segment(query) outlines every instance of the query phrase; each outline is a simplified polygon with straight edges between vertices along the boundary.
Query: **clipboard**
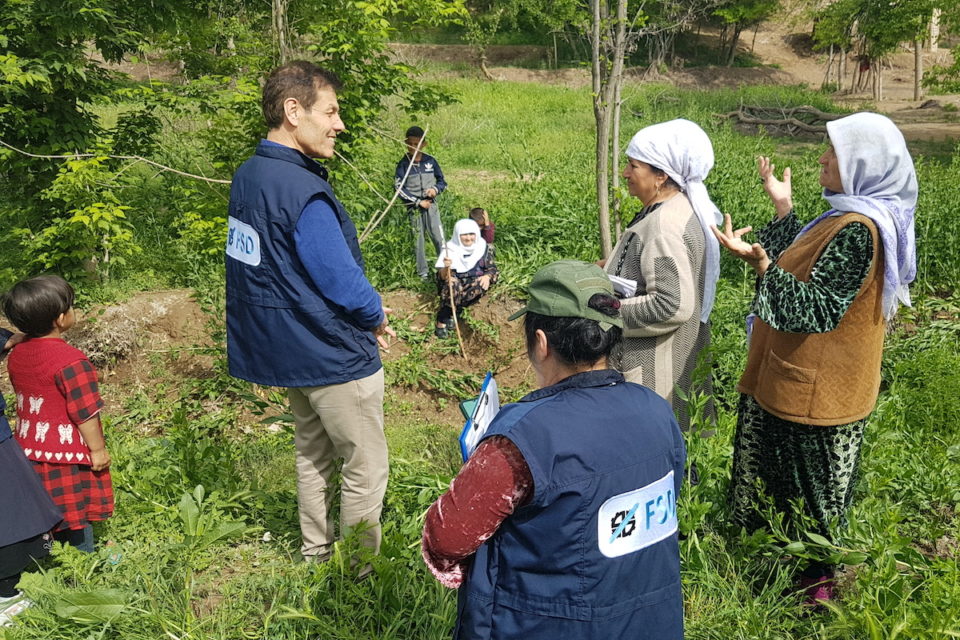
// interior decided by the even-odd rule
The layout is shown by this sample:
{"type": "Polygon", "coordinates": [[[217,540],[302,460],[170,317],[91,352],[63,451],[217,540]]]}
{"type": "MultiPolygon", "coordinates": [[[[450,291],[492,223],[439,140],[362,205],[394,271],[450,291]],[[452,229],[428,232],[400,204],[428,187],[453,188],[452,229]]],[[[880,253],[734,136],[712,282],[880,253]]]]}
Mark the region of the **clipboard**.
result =
{"type": "Polygon", "coordinates": [[[460,409],[466,419],[459,441],[462,459],[465,462],[473,452],[490,425],[500,408],[498,389],[497,384],[492,372],[487,372],[478,397],[460,402],[460,409]]]}

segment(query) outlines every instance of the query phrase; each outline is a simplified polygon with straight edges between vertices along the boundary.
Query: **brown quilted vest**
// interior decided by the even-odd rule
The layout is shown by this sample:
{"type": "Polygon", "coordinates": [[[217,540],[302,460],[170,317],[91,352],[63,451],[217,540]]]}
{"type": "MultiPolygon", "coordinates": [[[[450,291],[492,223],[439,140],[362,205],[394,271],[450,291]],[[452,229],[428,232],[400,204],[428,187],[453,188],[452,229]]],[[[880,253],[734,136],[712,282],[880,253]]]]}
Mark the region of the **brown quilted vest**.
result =
{"type": "Polygon", "coordinates": [[[791,333],[775,330],[757,317],[754,322],[746,369],[738,385],[739,391],[753,396],[765,410],[783,419],[803,424],[826,426],[850,423],[865,417],[872,411],[878,395],[885,324],[882,312],[883,262],[882,248],[875,225],[869,218],[854,212],[824,219],[785,250],[776,264],[802,281],[808,281],[816,261],[829,243],[844,226],[859,221],[870,229],[874,251],[873,262],[859,292],[835,329],[825,333],[791,333]]]}

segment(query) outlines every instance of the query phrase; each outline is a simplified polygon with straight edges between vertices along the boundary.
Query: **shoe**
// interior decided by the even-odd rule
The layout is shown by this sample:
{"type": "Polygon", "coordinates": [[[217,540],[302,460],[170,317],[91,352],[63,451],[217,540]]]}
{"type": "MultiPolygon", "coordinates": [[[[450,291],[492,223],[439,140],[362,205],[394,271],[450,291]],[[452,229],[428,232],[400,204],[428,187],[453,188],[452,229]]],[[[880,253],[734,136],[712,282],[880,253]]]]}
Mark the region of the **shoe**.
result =
{"type": "Polygon", "coordinates": [[[446,321],[446,328],[448,332],[450,331],[454,331],[456,327],[456,325],[455,321],[452,317],[446,321]]]}
{"type": "Polygon", "coordinates": [[[817,577],[800,576],[799,589],[803,591],[805,595],[803,605],[810,607],[822,607],[824,603],[834,600],[835,594],[834,595],[835,582],[834,578],[825,575],[817,577]]]}
{"type": "Polygon", "coordinates": [[[328,562],[332,556],[332,552],[323,553],[312,555],[306,555],[302,556],[304,563],[309,564],[322,564],[328,562]]]}
{"type": "Polygon", "coordinates": [[[356,583],[360,583],[364,582],[369,579],[373,576],[374,571],[373,567],[371,563],[366,563],[359,571],[355,580],[356,583]]]}
{"type": "Polygon", "coordinates": [[[0,627],[12,626],[14,622],[14,617],[33,605],[33,602],[25,597],[22,592],[17,595],[5,598],[0,598],[0,627]]]}
{"type": "Polygon", "coordinates": [[[446,339],[449,335],[447,327],[435,327],[434,333],[437,338],[442,339],[446,339]]]}

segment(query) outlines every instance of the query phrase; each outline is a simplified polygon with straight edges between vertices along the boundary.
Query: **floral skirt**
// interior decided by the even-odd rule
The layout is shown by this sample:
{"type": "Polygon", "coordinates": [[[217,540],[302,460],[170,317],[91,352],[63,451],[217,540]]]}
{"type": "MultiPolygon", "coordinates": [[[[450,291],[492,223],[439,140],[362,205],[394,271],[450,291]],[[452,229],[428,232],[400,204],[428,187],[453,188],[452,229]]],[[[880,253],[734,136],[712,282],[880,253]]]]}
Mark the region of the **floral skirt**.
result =
{"type": "MultiPolygon", "coordinates": [[[[453,300],[458,309],[472,305],[480,299],[486,292],[481,286],[479,277],[469,277],[463,278],[453,277],[453,300]]],[[[438,321],[444,321],[452,315],[450,300],[450,287],[445,280],[438,277],[438,292],[440,296],[440,309],[438,313],[438,321]]]]}
{"type": "Polygon", "coordinates": [[[851,423],[833,426],[804,425],[781,419],[764,410],[753,397],[743,394],[740,399],[737,429],[734,442],[734,453],[730,495],[734,522],[751,530],[764,526],[765,522],[762,516],[763,493],[769,498],[777,510],[787,514],[792,512],[791,501],[802,500],[804,512],[816,521],[818,533],[831,538],[834,526],[845,526],[847,513],[858,478],[860,453],[867,418],[851,423]]]}

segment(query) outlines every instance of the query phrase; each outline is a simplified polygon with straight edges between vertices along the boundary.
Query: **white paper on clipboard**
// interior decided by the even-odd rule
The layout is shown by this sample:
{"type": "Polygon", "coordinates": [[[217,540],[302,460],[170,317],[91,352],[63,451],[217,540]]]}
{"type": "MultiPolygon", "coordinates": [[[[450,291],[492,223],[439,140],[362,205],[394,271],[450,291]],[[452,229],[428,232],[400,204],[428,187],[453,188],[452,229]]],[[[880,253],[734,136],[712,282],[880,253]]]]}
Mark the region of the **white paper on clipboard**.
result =
{"type": "Polygon", "coordinates": [[[471,415],[467,420],[462,431],[460,438],[461,455],[464,462],[469,458],[499,411],[500,407],[498,388],[495,378],[488,372],[485,378],[475,407],[471,415]]]}
{"type": "Polygon", "coordinates": [[[638,282],[633,280],[610,274],[607,275],[612,284],[615,292],[620,295],[621,298],[628,298],[636,296],[638,282]]]}

